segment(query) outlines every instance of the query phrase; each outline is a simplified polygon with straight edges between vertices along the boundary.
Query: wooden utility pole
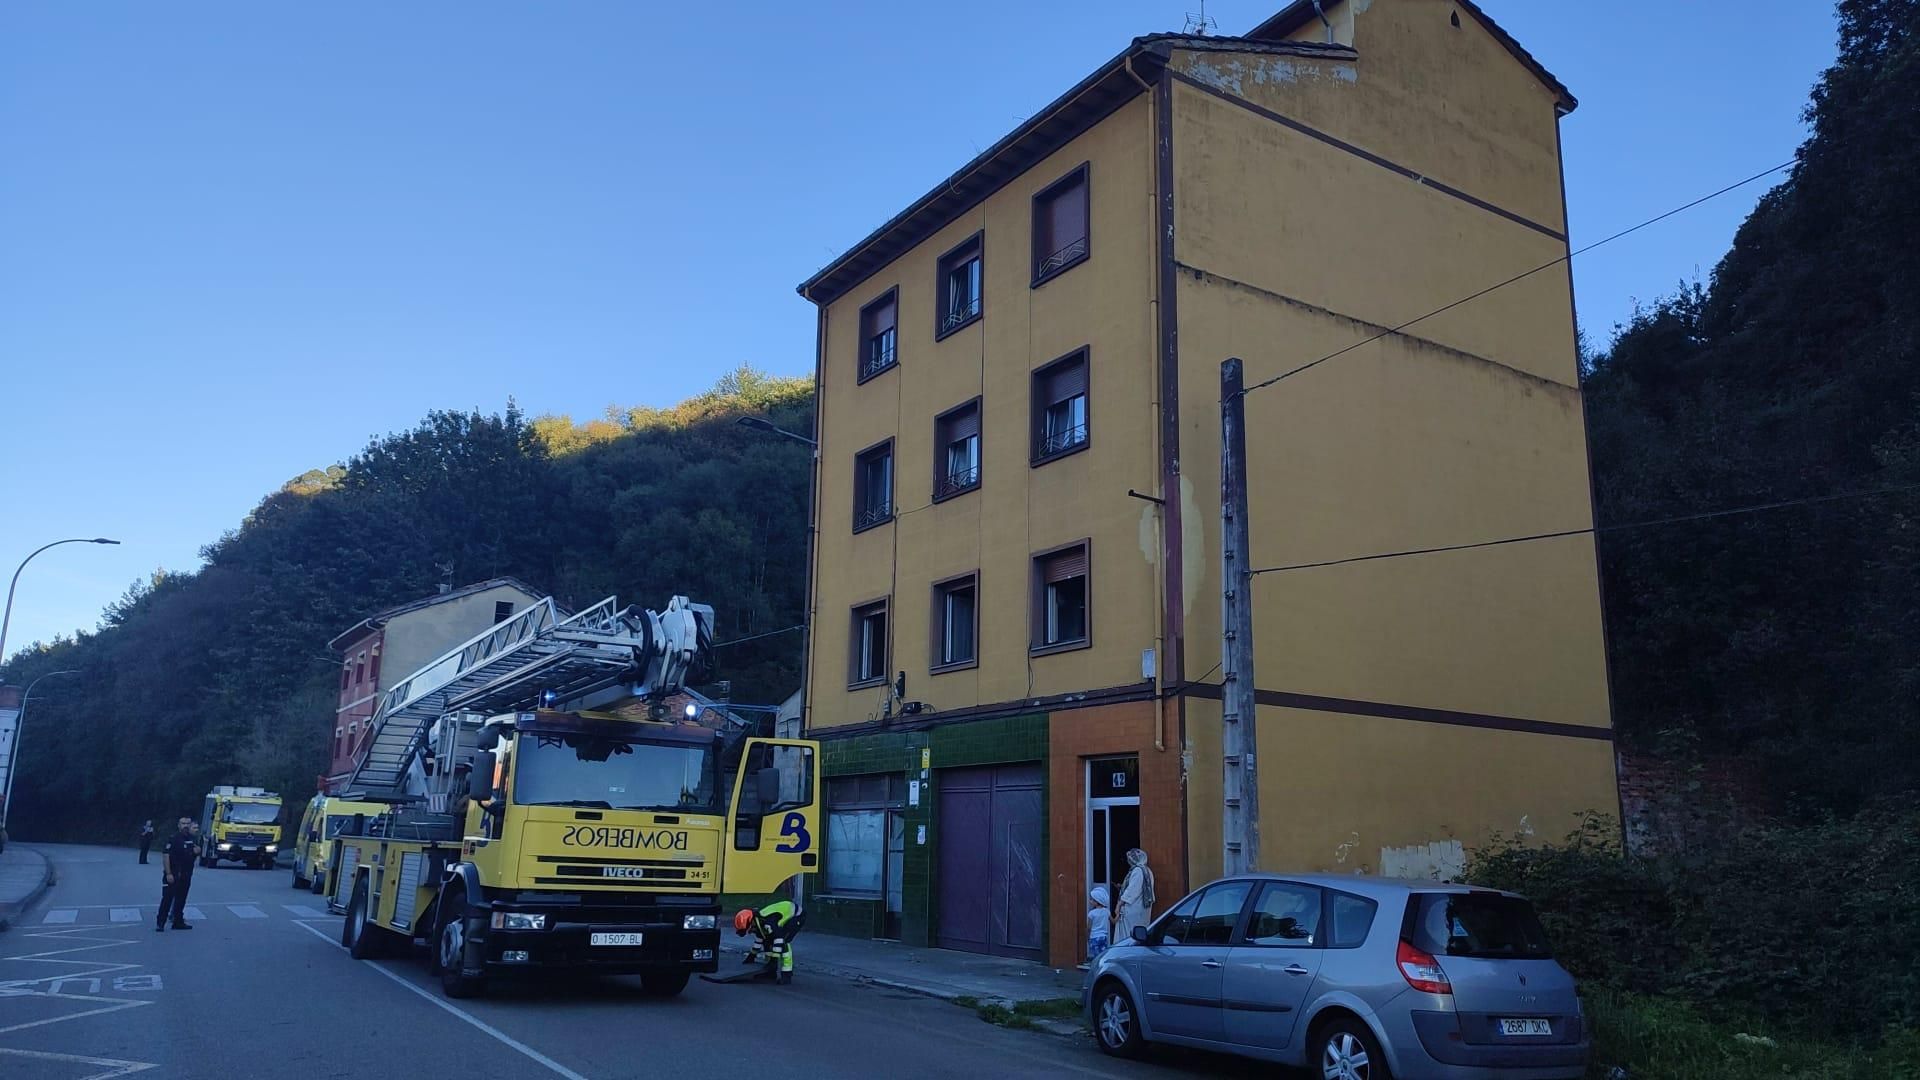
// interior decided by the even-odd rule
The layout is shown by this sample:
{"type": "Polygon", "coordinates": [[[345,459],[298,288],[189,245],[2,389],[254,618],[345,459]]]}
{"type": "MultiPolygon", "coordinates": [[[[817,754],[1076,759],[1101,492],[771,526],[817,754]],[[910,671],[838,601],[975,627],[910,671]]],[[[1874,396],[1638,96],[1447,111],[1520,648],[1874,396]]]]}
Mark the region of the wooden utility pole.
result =
{"type": "Polygon", "coordinates": [[[1222,645],[1223,703],[1223,874],[1242,874],[1258,869],[1260,852],[1255,685],[1249,549],[1248,497],[1242,361],[1231,357],[1221,365],[1221,462],[1223,633],[1222,645]]]}

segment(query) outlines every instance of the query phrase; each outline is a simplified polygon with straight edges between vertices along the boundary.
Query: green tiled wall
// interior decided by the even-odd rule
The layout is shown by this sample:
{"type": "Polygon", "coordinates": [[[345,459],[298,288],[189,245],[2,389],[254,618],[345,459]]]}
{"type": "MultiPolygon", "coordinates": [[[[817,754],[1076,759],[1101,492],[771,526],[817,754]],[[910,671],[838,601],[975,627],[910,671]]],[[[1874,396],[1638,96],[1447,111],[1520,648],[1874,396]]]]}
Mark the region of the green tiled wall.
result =
{"type": "MultiPolygon", "coordinates": [[[[919,731],[870,734],[822,741],[822,770],[826,777],[903,772],[910,781],[923,781],[917,806],[910,802],[903,811],[906,839],[902,871],[901,941],[907,945],[926,946],[933,943],[935,889],[933,879],[937,831],[933,817],[939,769],[957,767],[1046,761],[1048,740],[1048,716],[1042,713],[937,726],[919,731]],[[923,776],[920,751],[929,750],[930,764],[923,776]],[[926,843],[918,843],[918,834],[925,827],[926,843]]],[[[809,901],[809,929],[871,937],[879,915],[878,901],[822,896],[809,901]],[[816,905],[832,906],[835,912],[814,923],[816,905]],[[854,911],[860,903],[868,906],[864,923],[854,911]]],[[[1047,924],[1045,879],[1042,883],[1042,926],[1047,924]]],[[[1043,788],[1043,823],[1046,808],[1043,788]]]]}

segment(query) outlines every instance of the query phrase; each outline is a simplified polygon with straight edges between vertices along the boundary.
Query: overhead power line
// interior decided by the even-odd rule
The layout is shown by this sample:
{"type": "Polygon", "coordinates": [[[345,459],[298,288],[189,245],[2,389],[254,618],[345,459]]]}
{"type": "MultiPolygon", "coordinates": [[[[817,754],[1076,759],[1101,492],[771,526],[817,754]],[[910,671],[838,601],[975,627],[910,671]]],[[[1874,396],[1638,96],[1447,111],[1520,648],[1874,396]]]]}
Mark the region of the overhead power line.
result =
{"type": "Polygon", "coordinates": [[[1271,385],[1378,340],[1398,333],[1416,324],[1460,306],[1626,236],[1791,166],[1795,162],[1787,161],[1764,170],[1575,250],[1571,249],[1565,254],[1394,326],[1376,333],[1318,358],[1246,387],[1241,392],[1242,396],[1271,385]]]}
{"type": "Polygon", "coordinates": [[[1688,522],[1852,499],[1920,491],[1920,484],[1861,490],[1633,522],[1587,528],[1540,533],[1485,541],[1378,553],[1312,562],[1265,567],[1248,571],[1249,576],[1413,556],[1484,548],[1581,535],[1606,533],[1688,522]]]}
{"type": "Polygon", "coordinates": [[[780,635],[804,628],[806,624],[802,623],[764,633],[738,638],[716,643],[711,648],[717,648],[741,644],[780,635]]]}

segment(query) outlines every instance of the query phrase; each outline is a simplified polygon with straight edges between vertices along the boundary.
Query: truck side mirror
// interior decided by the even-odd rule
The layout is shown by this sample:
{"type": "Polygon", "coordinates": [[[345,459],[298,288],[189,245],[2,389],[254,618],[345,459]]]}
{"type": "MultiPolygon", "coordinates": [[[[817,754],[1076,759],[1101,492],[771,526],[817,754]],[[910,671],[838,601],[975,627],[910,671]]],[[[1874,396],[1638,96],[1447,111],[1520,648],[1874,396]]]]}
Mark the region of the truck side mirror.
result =
{"type": "Polygon", "coordinates": [[[468,777],[469,795],[476,800],[487,800],[493,797],[493,781],[496,765],[496,754],[491,751],[480,751],[475,754],[472,769],[468,777]]]}
{"type": "Polygon", "coordinates": [[[777,767],[769,766],[756,771],[755,778],[757,800],[760,808],[763,812],[779,804],[781,792],[780,773],[777,767]]]}

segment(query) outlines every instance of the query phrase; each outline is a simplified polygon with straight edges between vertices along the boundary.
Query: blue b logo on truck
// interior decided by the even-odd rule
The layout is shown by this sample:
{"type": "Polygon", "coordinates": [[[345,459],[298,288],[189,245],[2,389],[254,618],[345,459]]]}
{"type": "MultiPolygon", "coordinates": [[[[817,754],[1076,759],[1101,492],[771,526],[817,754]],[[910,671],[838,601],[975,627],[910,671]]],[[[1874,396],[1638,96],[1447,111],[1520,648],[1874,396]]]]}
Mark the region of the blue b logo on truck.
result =
{"type": "Polygon", "coordinates": [[[810,833],[806,827],[806,818],[802,813],[790,812],[784,816],[779,836],[785,841],[777,845],[775,850],[780,853],[801,853],[809,850],[811,843],[810,833]]]}

